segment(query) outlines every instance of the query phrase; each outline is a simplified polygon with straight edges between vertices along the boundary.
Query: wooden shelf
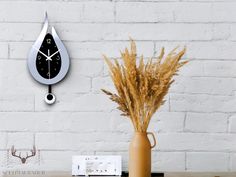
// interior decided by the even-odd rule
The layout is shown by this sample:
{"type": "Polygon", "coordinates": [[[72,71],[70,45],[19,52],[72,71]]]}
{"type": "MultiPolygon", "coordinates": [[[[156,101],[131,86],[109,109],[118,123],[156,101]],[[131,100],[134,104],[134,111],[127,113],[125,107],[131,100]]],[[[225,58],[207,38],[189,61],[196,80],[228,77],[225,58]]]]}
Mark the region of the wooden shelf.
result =
{"type": "Polygon", "coordinates": [[[236,172],[203,172],[205,173],[201,172],[182,172],[184,173],[177,172],[173,173],[175,172],[169,173],[168,172],[163,176],[168,177],[236,177],[236,172]]]}
{"type": "MultiPolygon", "coordinates": [[[[152,177],[236,177],[236,172],[212,172],[205,173],[199,172],[193,173],[195,172],[167,172],[165,173],[154,173],[153,172],[152,177]]],[[[24,174],[12,174],[12,175],[8,173],[4,175],[3,172],[1,176],[4,177],[24,177],[22,176],[27,177],[71,177],[71,173],[69,172],[47,172],[47,171],[42,174],[36,175],[28,174],[30,175],[24,174]]],[[[128,175],[129,174],[125,173],[121,176],[124,177],[128,177],[128,175]]]]}

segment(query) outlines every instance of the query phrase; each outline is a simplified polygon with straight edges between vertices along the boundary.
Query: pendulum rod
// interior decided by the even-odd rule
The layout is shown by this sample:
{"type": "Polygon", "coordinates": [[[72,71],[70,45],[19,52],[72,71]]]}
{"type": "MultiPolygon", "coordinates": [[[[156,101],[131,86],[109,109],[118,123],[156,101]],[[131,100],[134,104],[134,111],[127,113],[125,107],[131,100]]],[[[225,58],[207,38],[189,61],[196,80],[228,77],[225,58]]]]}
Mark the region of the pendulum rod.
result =
{"type": "Polygon", "coordinates": [[[50,85],[48,85],[48,93],[52,93],[52,86],[50,85]]]}

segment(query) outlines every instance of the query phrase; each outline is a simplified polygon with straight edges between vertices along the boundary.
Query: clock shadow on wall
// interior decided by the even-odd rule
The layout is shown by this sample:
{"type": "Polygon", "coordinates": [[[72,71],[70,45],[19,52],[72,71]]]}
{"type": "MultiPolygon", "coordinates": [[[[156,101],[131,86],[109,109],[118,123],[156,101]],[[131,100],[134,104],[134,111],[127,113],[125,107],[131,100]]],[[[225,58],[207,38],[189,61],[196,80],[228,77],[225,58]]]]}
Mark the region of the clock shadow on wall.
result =
{"type": "Polygon", "coordinates": [[[48,18],[47,14],[46,12],[44,24],[40,34],[38,38],[33,45],[29,53],[28,60],[28,68],[30,73],[35,80],[41,84],[48,86],[48,93],[46,94],[44,99],[47,104],[51,104],[55,103],[56,99],[55,95],[52,92],[52,85],[56,84],[64,79],[68,72],[70,64],[70,61],[68,53],[64,45],[57,34],[55,28],[53,27],[49,31],[48,18]]]}

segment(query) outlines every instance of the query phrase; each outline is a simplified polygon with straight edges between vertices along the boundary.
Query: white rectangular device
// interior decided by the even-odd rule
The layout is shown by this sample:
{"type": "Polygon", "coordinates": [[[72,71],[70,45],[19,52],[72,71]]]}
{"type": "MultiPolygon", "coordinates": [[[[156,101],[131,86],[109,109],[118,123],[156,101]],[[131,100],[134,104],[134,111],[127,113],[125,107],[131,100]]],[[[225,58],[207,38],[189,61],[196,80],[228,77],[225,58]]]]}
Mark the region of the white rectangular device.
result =
{"type": "Polygon", "coordinates": [[[73,156],[72,159],[72,175],[75,176],[89,176],[91,175],[96,176],[121,176],[122,170],[121,160],[121,156],[73,156]]]}

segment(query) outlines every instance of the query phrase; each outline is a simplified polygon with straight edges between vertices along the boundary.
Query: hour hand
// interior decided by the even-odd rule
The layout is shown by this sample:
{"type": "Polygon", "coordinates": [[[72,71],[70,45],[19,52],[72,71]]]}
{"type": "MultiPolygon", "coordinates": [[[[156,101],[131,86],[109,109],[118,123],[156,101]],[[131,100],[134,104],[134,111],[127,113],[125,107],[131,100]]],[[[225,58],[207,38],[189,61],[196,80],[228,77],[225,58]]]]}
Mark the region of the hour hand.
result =
{"type": "Polygon", "coordinates": [[[50,58],[57,54],[60,50],[60,49],[54,53],[50,56],[48,57],[50,58]]]}
{"type": "Polygon", "coordinates": [[[48,56],[35,47],[33,48],[35,49],[40,53],[47,58],[48,58],[48,56]]]}

